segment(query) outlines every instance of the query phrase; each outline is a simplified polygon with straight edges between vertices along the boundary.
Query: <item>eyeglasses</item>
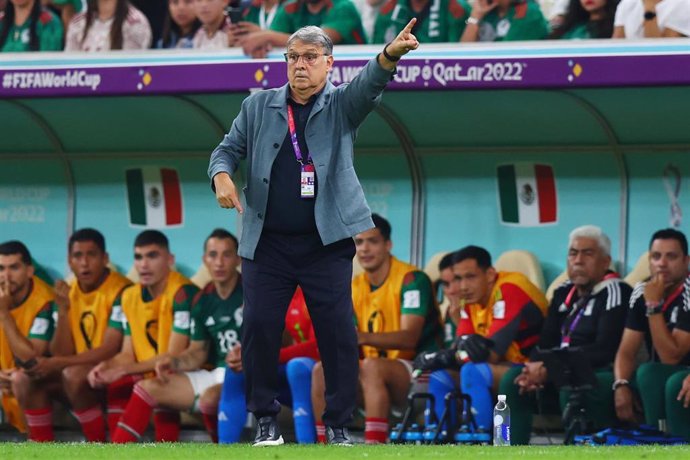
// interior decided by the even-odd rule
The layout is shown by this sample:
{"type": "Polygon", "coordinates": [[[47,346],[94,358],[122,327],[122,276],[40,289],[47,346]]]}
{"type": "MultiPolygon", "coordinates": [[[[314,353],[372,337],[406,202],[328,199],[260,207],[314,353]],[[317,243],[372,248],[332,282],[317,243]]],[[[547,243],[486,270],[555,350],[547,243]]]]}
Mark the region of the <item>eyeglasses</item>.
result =
{"type": "Polygon", "coordinates": [[[289,64],[296,64],[301,57],[307,65],[314,65],[319,57],[324,56],[329,56],[326,54],[306,53],[302,54],[294,53],[284,53],[285,60],[289,64]]]}

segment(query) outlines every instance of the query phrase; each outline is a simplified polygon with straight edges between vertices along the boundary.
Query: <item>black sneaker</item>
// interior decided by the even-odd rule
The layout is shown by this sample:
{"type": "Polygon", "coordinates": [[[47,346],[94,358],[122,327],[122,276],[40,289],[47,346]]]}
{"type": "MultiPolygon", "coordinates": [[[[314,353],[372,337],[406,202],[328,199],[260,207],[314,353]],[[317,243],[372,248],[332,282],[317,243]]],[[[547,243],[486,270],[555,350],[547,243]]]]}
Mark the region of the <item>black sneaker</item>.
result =
{"type": "Polygon", "coordinates": [[[326,426],[326,435],[328,444],[349,447],[353,447],[353,442],[346,427],[336,427],[326,426]]]}
{"type": "Polygon", "coordinates": [[[275,417],[267,416],[259,418],[255,438],[252,446],[256,447],[269,446],[275,446],[284,444],[284,441],[281,435],[277,421],[275,417]]]}

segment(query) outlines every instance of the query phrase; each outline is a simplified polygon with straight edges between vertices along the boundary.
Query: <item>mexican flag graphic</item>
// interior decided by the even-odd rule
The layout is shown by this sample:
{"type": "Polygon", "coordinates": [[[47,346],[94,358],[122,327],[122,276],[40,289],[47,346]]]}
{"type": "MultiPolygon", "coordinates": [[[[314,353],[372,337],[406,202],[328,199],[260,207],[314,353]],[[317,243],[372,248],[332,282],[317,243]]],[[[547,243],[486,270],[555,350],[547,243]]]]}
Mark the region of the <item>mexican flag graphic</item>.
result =
{"type": "Polygon", "coordinates": [[[505,224],[526,227],[530,227],[557,223],[557,195],[553,168],[549,165],[522,162],[506,165],[497,166],[498,191],[501,222],[505,224]]]}
{"type": "Polygon", "coordinates": [[[147,166],[145,167],[126,170],[126,178],[130,225],[152,228],[163,228],[182,225],[183,221],[182,195],[178,173],[175,169],[147,166]]]}

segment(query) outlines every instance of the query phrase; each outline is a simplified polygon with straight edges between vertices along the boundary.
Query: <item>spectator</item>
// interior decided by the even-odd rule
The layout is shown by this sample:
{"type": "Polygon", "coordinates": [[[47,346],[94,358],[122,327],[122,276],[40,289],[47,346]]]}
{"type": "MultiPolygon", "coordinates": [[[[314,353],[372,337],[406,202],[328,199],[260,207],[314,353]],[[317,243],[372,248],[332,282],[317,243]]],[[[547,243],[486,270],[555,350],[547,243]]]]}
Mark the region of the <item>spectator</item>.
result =
{"type": "Polygon", "coordinates": [[[116,0],[112,2],[108,0],[87,0],[87,12],[77,15],[71,22],[68,29],[65,51],[75,51],[96,52],[112,50],[127,50],[146,49],[150,47],[152,38],[150,25],[146,17],[126,0],[116,0]]]}
{"type": "Polygon", "coordinates": [[[193,48],[193,38],[201,24],[196,16],[194,4],[194,0],[170,0],[168,12],[163,23],[162,35],[160,40],[156,44],[156,48],[193,48]]]}
{"type": "Polygon", "coordinates": [[[690,0],[621,0],[615,14],[613,38],[648,38],[671,37],[690,37],[690,0]]]}
{"type": "MultiPolygon", "coordinates": [[[[184,351],[189,344],[191,303],[198,290],[191,281],[170,268],[174,262],[174,256],[170,253],[167,237],[157,230],[145,230],[136,237],[134,245],[134,264],[140,279],[138,283],[124,290],[122,296],[122,315],[111,317],[110,326],[123,329],[124,337],[120,351],[114,357],[100,363],[88,373],[89,382],[93,388],[106,388],[109,430],[112,442],[127,442],[138,433],[132,429],[138,411],[129,407],[145,408],[144,393],[134,386],[142,378],[151,377],[160,355],[168,353],[174,356],[184,351]]],[[[155,440],[173,442],[179,438],[179,412],[161,409],[154,411],[155,440]]]]}
{"type": "Polygon", "coordinates": [[[168,0],[130,0],[130,3],[137,9],[142,12],[147,19],[151,28],[152,36],[151,44],[156,44],[162,36],[162,30],[168,9],[168,0]]]}
{"type": "Polygon", "coordinates": [[[470,16],[466,21],[466,26],[461,38],[461,42],[473,42],[478,41],[483,42],[545,39],[548,34],[548,24],[541,11],[539,5],[532,0],[476,0],[473,5],[470,16]]]}
{"type": "Polygon", "coordinates": [[[224,12],[228,4],[228,0],[195,0],[195,7],[196,15],[201,24],[194,37],[193,44],[195,49],[212,50],[226,49],[236,43],[230,27],[230,21],[224,12]]]}
{"type": "Polygon", "coordinates": [[[417,18],[413,33],[421,43],[455,42],[459,41],[465,28],[465,22],[469,16],[470,7],[465,0],[388,0],[381,8],[375,23],[373,43],[388,43],[397,35],[396,31],[413,17],[417,18]]]}
{"type": "Polygon", "coordinates": [[[471,397],[473,413],[478,426],[487,431],[491,429],[492,394],[497,388],[502,376],[515,364],[525,363],[536,342],[544,321],[547,301],[542,292],[521,273],[497,272],[492,266],[490,254],[482,247],[468,246],[452,254],[452,266],[453,280],[461,305],[456,335],[455,347],[445,349],[437,353],[422,353],[415,359],[415,368],[423,370],[436,370],[429,378],[429,390],[435,397],[437,416],[443,412],[445,395],[456,389],[459,375],[461,391],[471,397]],[[449,370],[461,367],[460,372],[449,370]]]}
{"type": "MultiPolygon", "coordinates": [[[[403,262],[392,256],[391,228],[389,222],[374,213],[372,217],[376,228],[355,235],[358,260],[365,271],[352,280],[352,296],[358,332],[358,342],[365,360],[360,363],[360,383],[364,401],[365,417],[365,443],[385,443],[388,433],[388,419],[391,406],[404,407],[412,376],[412,359],[418,352],[438,350],[441,326],[438,309],[435,303],[430,281],[427,275],[413,266],[403,262]]],[[[312,396],[314,401],[314,412],[318,417],[325,407],[323,371],[321,365],[316,365],[314,372],[312,396]]],[[[325,439],[323,423],[318,422],[317,433],[321,441],[325,439]]]]}
{"type": "Polygon", "coordinates": [[[636,397],[635,388],[639,389],[646,421],[650,426],[658,426],[660,420],[668,420],[669,427],[674,434],[687,435],[689,422],[666,412],[667,403],[676,399],[679,388],[669,389],[668,384],[673,373],[686,370],[690,362],[690,289],[688,245],[685,234],[673,229],[664,229],[656,232],[651,238],[649,252],[650,279],[636,285],[632,295],[625,329],[616,357],[614,370],[615,380],[612,387],[615,400],[616,413],[621,422],[638,423],[640,405],[636,397]],[[637,354],[645,341],[649,352],[650,362],[643,364],[635,371],[637,354]]]}
{"type": "Polygon", "coordinates": [[[85,5],[81,0],[44,0],[43,3],[46,7],[49,5],[60,12],[60,16],[63,24],[64,30],[68,30],[68,25],[76,14],[82,12],[85,5]]]}
{"type": "Polygon", "coordinates": [[[374,31],[375,23],[381,8],[385,1],[386,0],[352,0],[358,12],[359,12],[363,28],[367,38],[367,43],[373,43],[374,31]]]}
{"type": "Polygon", "coordinates": [[[613,24],[615,12],[618,0],[571,0],[567,12],[558,26],[555,27],[549,38],[554,39],[601,39],[611,37],[613,30],[613,24]]]}
{"type": "Polygon", "coordinates": [[[279,8],[281,1],[277,0],[255,0],[242,10],[243,21],[238,24],[242,26],[248,27],[246,23],[249,23],[256,26],[245,32],[252,32],[260,30],[268,30],[271,26],[279,8]]]}
{"type": "Polygon", "coordinates": [[[271,30],[256,31],[241,38],[238,42],[243,48],[245,53],[251,56],[259,58],[264,57],[273,46],[280,47],[286,46],[289,36],[303,26],[314,25],[321,27],[335,44],[363,44],[367,42],[359,14],[350,0],[289,0],[280,6],[271,25],[271,30]]]}
{"type": "Polygon", "coordinates": [[[58,51],[62,49],[63,27],[59,19],[49,9],[42,7],[40,0],[8,0],[4,12],[0,14],[0,52],[50,51],[58,51]]]}
{"type": "Polygon", "coordinates": [[[24,406],[23,416],[18,399],[10,389],[26,379],[24,370],[33,366],[37,358],[47,353],[54,331],[54,323],[51,312],[54,307],[54,293],[52,288],[35,276],[31,256],[25,245],[18,241],[10,241],[0,244],[0,391],[2,398],[2,408],[6,421],[22,432],[26,432],[26,424],[29,428],[29,439],[33,441],[48,441],[52,430],[52,425],[48,433],[42,429],[44,420],[50,415],[50,411],[41,410],[40,401],[26,401],[33,404],[29,407],[24,406]]]}
{"type": "MultiPolygon", "coordinates": [[[[622,334],[631,288],[621,280],[617,274],[609,270],[611,242],[598,226],[583,226],[571,231],[567,260],[567,269],[569,280],[555,291],[538,344],[539,349],[581,347],[596,373],[599,384],[597,388],[586,393],[585,405],[588,417],[599,427],[610,426],[615,417],[610,390],[614,378],[610,369],[622,334]]],[[[518,444],[528,444],[532,425],[532,411],[537,405],[535,391],[540,390],[540,399],[545,407],[556,406],[560,397],[561,410],[567,402],[568,393],[564,390],[558,393],[552,385],[547,385],[548,372],[542,361],[535,361],[536,355],[531,355],[531,360],[524,367],[511,369],[501,380],[499,392],[507,395],[511,410],[511,443],[518,444]]]]}
{"type": "MultiPolygon", "coordinates": [[[[13,391],[23,409],[31,409],[46,414],[52,414],[52,400],[68,401],[72,412],[80,424],[86,440],[92,442],[106,442],[105,421],[101,407],[104,394],[89,387],[86,375],[96,364],[115,355],[122,343],[122,332],[108,325],[108,318],[121,315],[120,298],[121,291],[131,283],[127,278],[108,269],[109,257],[105,248],[105,238],[97,230],[86,228],[71,234],[68,245],[68,263],[76,278],[70,287],[63,281],[57,281],[55,287],[55,302],[57,309],[52,312],[57,325],[50,347],[51,357],[37,357],[35,365],[27,369],[24,378],[18,378],[13,391]]],[[[52,417],[43,417],[44,424],[29,426],[30,438],[54,441],[52,417]]]]}

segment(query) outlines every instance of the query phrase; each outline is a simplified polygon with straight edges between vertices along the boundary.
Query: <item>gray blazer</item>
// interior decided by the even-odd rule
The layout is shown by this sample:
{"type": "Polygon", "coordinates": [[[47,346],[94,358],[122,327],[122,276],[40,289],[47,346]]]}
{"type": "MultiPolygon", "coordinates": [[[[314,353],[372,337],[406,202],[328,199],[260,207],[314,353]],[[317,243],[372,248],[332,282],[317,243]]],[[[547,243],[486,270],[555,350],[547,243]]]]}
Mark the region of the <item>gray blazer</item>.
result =
{"type": "MultiPolygon", "coordinates": [[[[307,122],[305,132],[310,154],[314,162],[318,183],[318,189],[315,204],[315,219],[320,238],[325,245],[347,238],[374,227],[370,211],[353,165],[353,148],[358,128],[367,116],[380,102],[382,91],[391,78],[391,72],[384,69],[373,58],[350,83],[336,87],[328,82],[316,101],[307,122]]],[[[233,122],[231,129],[211,155],[208,173],[211,179],[220,172],[235,173],[242,159],[247,158],[247,184],[243,191],[245,202],[239,250],[240,257],[252,259],[262,231],[267,204],[272,166],[287,133],[287,97],[290,89],[287,84],[280,88],[261,91],[251,95],[243,101],[240,113],[233,122]]]]}

